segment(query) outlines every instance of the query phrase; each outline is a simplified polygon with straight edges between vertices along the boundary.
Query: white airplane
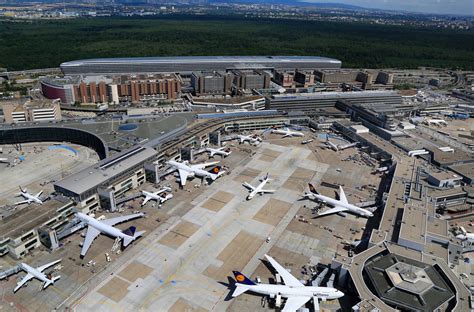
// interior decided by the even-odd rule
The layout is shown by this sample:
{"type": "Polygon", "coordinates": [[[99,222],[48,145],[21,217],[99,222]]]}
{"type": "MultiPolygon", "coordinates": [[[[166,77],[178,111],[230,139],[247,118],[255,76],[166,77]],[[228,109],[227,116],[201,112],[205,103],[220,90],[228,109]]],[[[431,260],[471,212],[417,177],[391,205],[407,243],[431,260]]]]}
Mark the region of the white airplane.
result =
{"type": "Polygon", "coordinates": [[[231,151],[225,151],[229,149],[227,147],[223,147],[216,149],[208,147],[205,148],[206,152],[208,152],[210,157],[214,157],[216,154],[222,156],[222,157],[226,157],[230,155],[231,153],[231,151]]]}
{"type": "Polygon", "coordinates": [[[276,191],[274,190],[266,190],[262,188],[270,181],[268,173],[266,173],[268,174],[260,179],[261,183],[258,186],[254,187],[245,181],[242,185],[247,188],[248,188],[250,193],[247,197],[247,200],[251,200],[255,195],[259,194],[261,195],[265,193],[273,193],[276,191]]]}
{"type": "Polygon", "coordinates": [[[283,128],[281,129],[273,129],[272,128],[271,133],[278,134],[282,134],[284,138],[285,137],[294,137],[292,136],[303,137],[304,135],[304,133],[290,130],[289,128],[283,128]]]}
{"type": "Polygon", "coordinates": [[[43,192],[43,190],[41,190],[38,194],[34,195],[28,193],[26,188],[24,189],[21,188],[21,185],[20,188],[20,193],[17,193],[16,196],[22,196],[26,200],[15,203],[14,205],[29,204],[34,202],[41,205],[43,204],[43,202],[40,198],[40,196],[43,192]]]}
{"type": "Polygon", "coordinates": [[[359,142],[355,142],[342,145],[336,145],[336,144],[328,140],[326,142],[334,151],[338,151],[353,147],[357,145],[358,143],[359,142]]]}
{"type": "Polygon", "coordinates": [[[0,158],[0,163],[9,163],[9,162],[8,158],[0,158]]]}
{"type": "Polygon", "coordinates": [[[239,144],[241,144],[245,142],[249,142],[249,144],[258,145],[261,141],[262,140],[258,137],[254,135],[255,136],[243,135],[238,135],[234,138],[238,140],[239,140],[239,144]]]}
{"type": "Polygon", "coordinates": [[[32,279],[35,278],[43,282],[43,286],[42,289],[45,289],[59,279],[60,279],[60,276],[49,277],[44,274],[43,271],[52,266],[60,262],[62,260],[60,259],[44,265],[36,268],[34,268],[24,263],[20,263],[18,267],[27,273],[17,284],[13,291],[14,293],[32,279]]]}
{"type": "Polygon", "coordinates": [[[341,186],[339,186],[339,194],[340,200],[335,199],[319,194],[316,190],[313,185],[309,183],[310,193],[305,193],[304,196],[305,198],[309,198],[333,205],[335,207],[324,212],[318,214],[317,216],[322,216],[337,213],[344,212],[348,212],[364,217],[373,217],[373,213],[365,209],[356,206],[349,203],[343,190],[341,186]]]}
{"type": "Polygon", "coordinates": [[[117,217],[100,221],[92,217],[80,212],[76,212],[76,217],[83,222],[88,226],[86,234],[82,247],[80,255],[82,259],[87,252],[93,241],[99,234],[103,233],[109,236],[122,239],[123,247],[126,247],[132,242],[141,236],[146,232],[144,231],[136,232],[136,227],[132,226],[127,229],[122,231],[114,227],[114,225],[136,218],[142,217],[146,214],[140,213],[117,217]]]}
{"type": "Polygon", "coordinates": [[[167,192],[171,192],[171,188],[167,187],[164,187],[164,188],[155,192],[142,191],[142,193],[145,197],[141,205],[142,206],[143,206],[150,200],[155,200],[161,204],[170,199],[174,196],[170,193],[165,193],[167,192]],[[160,196],[160,195],[164,193],[164,196],[160,196]]]}
{"type": "Polygon", "coordinates": [[[199,177],[203,179],[208,178],[215,180],[224,173],[221,169],[221,167],[217,166],[213,167],[210,171],[202,170],[206,167],[217,164],[219,162],[213,162],[200,164],[190,165],[186,162],[180,163],[175,161],[169,160],[168,164],[175,168],[178,172],[181,186],[185,186],[186,182],[189,177],[199,177]]]}
{"type": "Polygon", "coordinates": [[[270,296],[271,299],[279,296],[287,298],[282,312],[293,312],[305,305],[309,301],[313,298],[314,308],[315,311],[319,311],[319,300],[325,301],[339,298],[344,296],[344,293],[334,288],[329,287],[311,286],[305,286],[285,269],[275,260],[271,256],[265,255],[267,259],[284,281],[285,285],[269,284],[257,284],[238,271],[233,271],[236,281],[235,285],[236,287],[231,297],[236,297],[245,292],[248,291],[270,296]]]}
{"type": "Polygon", "coordinates": [[[461,226],[460,229],[462,232],[462,234],[459,234],[455,237],[463,241],[467,241],[468,243],[473,244],[474,242],[474,233],[468,233],[465,229],[465,228],[461,226]]]}
{"type": "Polygon", "coordinates": [[[313,142],[313,139],[307,139],[309,140],[304,140],[300,143],[304,145],[309,143],[313,142]]]}

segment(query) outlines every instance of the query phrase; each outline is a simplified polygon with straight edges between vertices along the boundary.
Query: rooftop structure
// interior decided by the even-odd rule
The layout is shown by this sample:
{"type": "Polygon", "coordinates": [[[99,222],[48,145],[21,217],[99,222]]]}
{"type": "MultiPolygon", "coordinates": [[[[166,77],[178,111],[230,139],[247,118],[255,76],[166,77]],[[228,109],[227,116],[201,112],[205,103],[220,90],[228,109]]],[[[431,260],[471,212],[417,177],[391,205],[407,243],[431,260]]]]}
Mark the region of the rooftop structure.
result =
{"type": "Polygon", "coordinates": [[[78,60],[62,63],[60,67],[64,74],[72,75],[91,74],[110,74],[133,73],[155,73],[160,72],[189,73],[199,71],[225,71],[233,69],[268,69],[272,70],[277,69],[292,69],[341,68],[341,61],[332,58],[309,56],[186,56],[184,57],[154,57],[120,58],[109,58],[78,60]]]}
{"type": "Polygon", "coordinates": [[[434,311],[454,297],[454,294],[443,276],[436,267],[419,261],[398,255],[392,254],[388,254],[369,261],[364,269],[378,295],[385,303],[398,309],[406,310],[427,311],[434,311]]]}

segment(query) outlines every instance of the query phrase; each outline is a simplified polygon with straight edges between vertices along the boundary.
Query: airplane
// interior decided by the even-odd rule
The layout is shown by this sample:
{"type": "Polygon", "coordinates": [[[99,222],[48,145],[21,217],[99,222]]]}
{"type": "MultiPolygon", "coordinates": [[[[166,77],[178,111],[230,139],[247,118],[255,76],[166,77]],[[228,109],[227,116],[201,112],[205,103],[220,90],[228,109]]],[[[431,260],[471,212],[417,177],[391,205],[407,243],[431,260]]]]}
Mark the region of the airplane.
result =
{"type": "Polygon", "coordinates": [[[186,162],[181,163],[171,160],[167,163],[175,168],[179,174],[180,182],[181,186],[185,186],[188,177],[195,177],[193,176],[201,177],[202,179],[206,178],[210,178],[214,181],[221,175],[224,173],[221,169],[221,167],[217,166],[213,167],[210,171],[203,170],[204,168],[219,163],[217,162],[213,162],[200,164],[190,165],[186,162]]]}
{"type": "Polygon", "coordinates": [[[161,204],[170,199],[174,196],[170,193],[164,193],[167,192],[171,192],[171,188],[167,187],[164,187],[164,188],[155,192],[150,192],[142,190],[142,194],[146,197],[145,198],[140,206],[144,206],[149,200],[155,200],[159,202],[159,204],[161,204]],[[163,192],[165,196],[160,196],[163,192]]]}
{"type": "Polygon", "coordinates": [[[338,151],[342,150],[356,146],[359,142],[355,142],[342,145],[337,145],[332,142],[328,140],[326,142],[333,150],[337,152],[338,151]]]}
{"type": "Polygon", "coordinates": [[[459,234],[455,237],[463,241],[467,241],[469,244],[473,244],[474,242],[474,233],[468,233],[465,229],[465,228],[461,226],[460,229],[462,233],[463,234],[459,234]]]}
{"type": "Polygon", "coordinates": [[[304,145],[309,143],[313,142],[313,139],[307,139],[309,140],[304,140],[300,143],[304,145]]]}
{"type": "Polygon", "coordinates": [[[260,179],[261,183],[258,186],[254,187],[245,181],[242,185],[247,188],[248,188],[250,193],[247,197],[247,200],[251,200],[255,195],[259,194],[261,195],[265,193],[273,193],[276,191],[274,190],[266,190],[262,188],[270,181],[269,176],[268,172],[265,176],[260,179]]]}
{"type": "Polygon", "coordinates": [[[122,231],[114,227],[114,225],[136,218],[145,216],[145,213],[140,213],[117,217],[100,221],[92,217],[78,211],[75,216],[88,227],[87,229],[86,236],[83,243],[80,255],[82,259],[87,252],[93,241],[98,235],[102,233],[115,238],[121,238],[122,240],[123,247],[127,247],[132,242],[143,235],[146,231],[135,232],[137,227],[132,226],[127,229],[122,231]]]}
{"type": "Polygon", "coordinates": [[[52,266],[60,262],[62,260],[60,259],[44,265],[36,268],[34,268],[24,263],[20,263],[18,266],[19,269],[24,271],[27,273],[17,284],[13,291],[14,293],[22,287],[28,282],[32,279],[35,278],[43,282],[42,290],[46,289],[50,285],[51,285],[61,277],[59,276],[49,277],[42,272],[52,266]]]}
{"type": "Polygon", "coordinates": [[[213,157],[217,154],[223,157],[226,157],[230,155],[231,153],[231,151],[225,151],[229,148],[223,147],[216,149],[208,147],[206,147],[205,150],[206,151],[211,155],[208,156],[213,157]]]}
{"type": "Polygon", "coordinates": [[[43,192],[43,190],[41,190],[38,194],[34,195],[28,193],[26,188],[24,189],[23,190],[21,186],[19,186],[20,190],[20,193],[17,193],[16,196],[22,196],[26,200],[15,203],[14,205],[29,204],[34,202],[41,205],[43,204],[43,202],[40,198],[40,196],[43,192]]]}
{"type": "Polygon", "coordinates": [[[0,158],[0,163],[9,163],[9,162],[8,158],[0,158]]]}
{"type": "Polygon", "coordinates": [[[303,197],[321,201],[335,207],[329,210],[322,213],[318,213],[317,217],[337,213],[344,212],[348,212],[364,217],[373,217],[373,213],[365,209],[356,206],[349,203],[343,190],[341,186],[339,186],[339,194],[340,200],[335,199],[319,194],[311,183],[309,183],[310,193],[305,193],[303,197]]]}
{"type": "Polygon", "coordinates": [[[257,284],[241,273],[237,271],[233,271],[236,281],[235,285],[236,287],[232,294],[232,297],[236,297],[245,292],[248,291],[270,296],[271,299],[279,296],[287,298],[282,312],[286,312],[295,311],[303,306],[312,299],[314,304],[315,311],[319,311],[319,300],[325,301],[340,298],[344,296],[344,293],[332,287],[308,286],[304,285],[296,278],[285,269],[275,260],[271,256],[265,255],[267,259],[284,281],[285,285],[269,284],[257,284]]]}
{"type": "Polygon", "coordinates": [[[271,133],[278,134],[282,134],[284,138],[285,137],[294,137],[292,136],[303,137],[304,135],[304,133],[290,130],[290,129],[286,127],[287,128],[277,129],[273,129],[272,128],[271,133]]]}
{"type": "Polygon", "coordinates": [[[261,141],[261,139],[260,138],[256,136],[242,135],[238,135],[234,138],[238,140],[239,140],[239,144],[241,144],[245,142],[249,142],[249,144],[258,145],[261,141]]]}

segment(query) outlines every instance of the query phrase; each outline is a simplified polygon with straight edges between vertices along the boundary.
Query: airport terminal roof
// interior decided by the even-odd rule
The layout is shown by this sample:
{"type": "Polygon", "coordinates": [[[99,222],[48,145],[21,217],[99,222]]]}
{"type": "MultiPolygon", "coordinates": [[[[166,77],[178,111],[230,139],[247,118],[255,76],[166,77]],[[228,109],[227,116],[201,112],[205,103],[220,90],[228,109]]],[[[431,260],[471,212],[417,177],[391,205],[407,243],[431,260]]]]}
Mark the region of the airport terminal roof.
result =
{"type": "Polygon", "coordinates": [[[172,57],[139,57],[117,58],[106,58],[88,59],[76,60],[62,63],[60,66],[62,67],[83,65],[84,64],[115,64],[119,63],[123,64],[134,63],[169,63],[186,62],[209,63],[231,62],[246,63],[269,62],[269,61],[276,62],[298,62],[302,61],[313,62],[327,62],[340,64],[342,61],[333,58],[314,56],[174,56],[172,57]]]}
{"type": "Polygon", "coordinates": [[[365,270],[375,290],[380,298],[388,304],[403,310],[433,311],[453,298],[455,295],[443,277],[434,266],[409,258],[394,254],[389,254],[377,257],[372,260],[365,266],[365,270]]]}
{"type": "Polygon", "coordinates": [[[158,154],[154,149],[147,147],[137,146],[128,150],[118,153],[111,157],[103,160],[96,164],[55,183],[55,187],[59,187],[79,195],[89,190],[97,187],[101,184],[131,169],[158,154]]]}

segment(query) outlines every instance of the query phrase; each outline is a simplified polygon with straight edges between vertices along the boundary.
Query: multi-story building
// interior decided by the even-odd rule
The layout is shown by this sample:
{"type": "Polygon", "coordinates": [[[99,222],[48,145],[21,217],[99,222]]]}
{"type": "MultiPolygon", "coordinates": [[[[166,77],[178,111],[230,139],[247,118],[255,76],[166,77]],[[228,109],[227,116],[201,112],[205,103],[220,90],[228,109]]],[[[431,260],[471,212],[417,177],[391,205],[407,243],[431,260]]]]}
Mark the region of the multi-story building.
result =
{"type": "Polygon", "coordinates": [[[271,76],[267,72],[258,70],[233,70],[234,78],[234,85],[239,89],[268,89],[270,86],[271,76]]]}
{"type": "Polygon", "coordinates": [[[191,78],[191,85],[196,95],[222,94],[230,94],[232,90],[232,82],[233,76],[231,73],[219,72],[213,71],[215,72],[208,72],[192,73],[191,78]]]}
{"type": "Polygon", "coordinates": [[[156,75],[125,75],[113,77],[98,76],[74,77],[67,77],[60,79],[45,79],[41,81],[42,91],[43,95],[49,99],[60,99],[62,104],[89,103],[100,103],[117,104],[120,102],[129,102],[136,103],[145,100],[170,100],[175,99],[180,95],[182,82],[179,75],[173,74],[158,74],[156,75]]]}
{"type": "Polygon", "coordinates": [[[294,86],[294,73],[292,72],[279,71],[275,71],[274,74],[274,80],[276,83],[284,88],[293,88],[294,86]]]}
{"type": "Polygon", "coordinates": [[[50,103],[52,102],[43,102],[39,103],[28,102],[23,104],[17,103],[7,103],[2,105],[4,114],[4,119],[6,123],[30,122],[38,122],[45,121],[60,120],[62,116],[60,106],[58,102],[50,103]]]}
{"type": "Polygon", "coordinates": [[[295,73],[294,78],[295,82],[296,82],[301,86],[306,88],[307,87],[314,85],[315,80],[315,76],[314,73],[297,70],[295,73]]]}

